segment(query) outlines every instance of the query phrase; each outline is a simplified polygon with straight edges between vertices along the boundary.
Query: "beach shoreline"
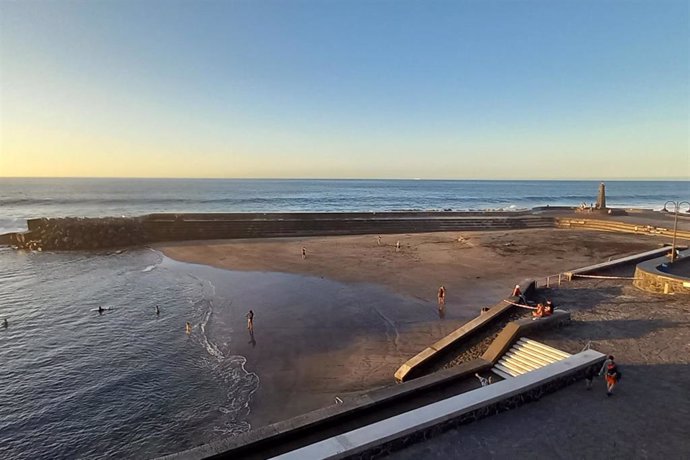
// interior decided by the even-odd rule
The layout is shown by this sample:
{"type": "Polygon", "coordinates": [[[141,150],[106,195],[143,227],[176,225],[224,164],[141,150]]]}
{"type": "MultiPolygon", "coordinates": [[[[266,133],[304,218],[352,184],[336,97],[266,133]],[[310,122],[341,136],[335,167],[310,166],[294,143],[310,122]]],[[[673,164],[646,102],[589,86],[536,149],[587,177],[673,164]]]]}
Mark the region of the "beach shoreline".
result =
{"type": "Polygon", "coordinates": [[[343,397],[394,384],[393,372],[407,359],[478,314],[482,307],[494,304],[509,295],[512,285],[524,278],[545,276],[606,259],[658,247],[659,240],[629,235],[548,229],[482,232],[456,232],[384,235],[379,246],[377,235],[176,242],[153,246],[171,259],[199,265],[194,269],[199,275],[214,278],[214,284],[224,289],[223,273],[228,270],[245,275],[242,282],[224,290],[224,295],[233,298],[225,319],[232,330],[242,334],[246,327],[245,312],[253,307],[256,313],[256,344],[237,340],[234,350],[247,358],[246,370],[258,373],[261,383],[250,405],[249,423],[256,428],[332,404],[336,396],[343,397]],[[437,289],[442,283],[448,291],[444,318],[440,318],[436,302],[437,289]],[[301,247],[306,249],[306,260],[301,257],[301,247]],[[206,266],[225,270],[207,270],[206,266]]]}

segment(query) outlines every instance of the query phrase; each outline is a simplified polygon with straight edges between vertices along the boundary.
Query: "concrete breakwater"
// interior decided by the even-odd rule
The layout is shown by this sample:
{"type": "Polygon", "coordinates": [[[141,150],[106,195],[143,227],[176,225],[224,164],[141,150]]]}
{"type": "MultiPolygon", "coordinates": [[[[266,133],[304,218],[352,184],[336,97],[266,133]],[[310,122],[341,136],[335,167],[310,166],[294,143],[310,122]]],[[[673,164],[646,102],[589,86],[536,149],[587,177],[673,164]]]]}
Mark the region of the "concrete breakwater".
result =
{"type": "MultiPolygon", "coordinates": [[[[669,217],[655,212],[637,219],[646,224],[618,221],[616,217],[600,216],[596,219],[572,218],[576,214],[571,210],[551,210],[536,209],[532,211],[502,212],[380,212],[358,213],[218,213],[152,214],[136,217],[72,218],[45,218],[27,220],[28,232],[0,235],[0,244],[35,250],[49,249],[54,250],[95,249],[125,247],[172,241],[253,238],[412,233],[455,231],[511,230],[546,228],[555,228],[619,232],[669,237],[674,234],[667,223],[663,226],[650,225],[650,217],[660,224],[669,217]]],[[[677,230],[678,239],[690,240],[690,230],[677,230]]]]}
{"type": "Polygon", "coordinates": [[[29,231],[4,235],[0,242],[21,248],[34,250],[53,249],[71,250],[78,249],[92,249],[133,246],[145,242],[145,232],[142,219],[138,218],[42,218],[27,221],[29,231]]]}
{"type": "Polygon", "coordinates": [[[498,230],[536,228],[550,228],[554,226],[554,218],[523,212],[507,213],[475,212],[389,212],[385,213],[283,213],[183,214],[152,214],[138,217],[74,218],[45,218],[27,220],[28,231],[0,236],[0,243],[33,250],[57,250],[94,249],[126,247],[168,241],[276,237],[292,237],[367,234],[411,233],[449,231],[498,230]]]}

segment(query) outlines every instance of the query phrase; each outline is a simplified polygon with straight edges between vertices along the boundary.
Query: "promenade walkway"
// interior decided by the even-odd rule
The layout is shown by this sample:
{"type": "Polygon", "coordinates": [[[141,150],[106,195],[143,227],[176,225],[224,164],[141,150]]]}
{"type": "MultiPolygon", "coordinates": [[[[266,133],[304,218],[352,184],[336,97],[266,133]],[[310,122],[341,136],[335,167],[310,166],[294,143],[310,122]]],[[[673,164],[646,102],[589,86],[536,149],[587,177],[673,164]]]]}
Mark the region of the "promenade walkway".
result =
{"type": "Polygon", "coordinates": [[[625,375],[613,397],[607,399],[603,381],[596,379],[593,391],[585,391],[584,382],[577,383],[525,406],[449,431],[429,440],[395,453],[386,458],[409,460],[426,459],[446,460],[451,458],[474,459],[593,459],[690,458],[690,443],[686,440],[690,429],[690,399],[686,396],[690,383],[690,305],[681,297],[657,296],[640,291],[626,283],[618,281],[585,280],[549,292],[558,304],[568,308],[572,316],[571,324],[559,331],[558,338],[537,338],[549,345],[571,352],[579,350],[591,339],[593,349],[614,354],[625,375]]]}

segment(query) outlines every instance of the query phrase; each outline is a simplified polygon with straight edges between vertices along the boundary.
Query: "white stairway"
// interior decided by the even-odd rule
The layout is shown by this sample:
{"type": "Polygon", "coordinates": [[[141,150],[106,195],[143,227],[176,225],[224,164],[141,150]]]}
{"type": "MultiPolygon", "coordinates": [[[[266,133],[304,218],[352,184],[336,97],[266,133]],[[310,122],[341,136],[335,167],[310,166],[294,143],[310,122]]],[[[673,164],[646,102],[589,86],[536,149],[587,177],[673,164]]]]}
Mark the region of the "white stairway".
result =
{"type": "Polygon", "coordinates": [[[548,346],[534,340],[522,337],[499,360],[492,369],[493,372],[505,379],[515,377],[567,358],[572,355],[555,348],[548,346]]]}

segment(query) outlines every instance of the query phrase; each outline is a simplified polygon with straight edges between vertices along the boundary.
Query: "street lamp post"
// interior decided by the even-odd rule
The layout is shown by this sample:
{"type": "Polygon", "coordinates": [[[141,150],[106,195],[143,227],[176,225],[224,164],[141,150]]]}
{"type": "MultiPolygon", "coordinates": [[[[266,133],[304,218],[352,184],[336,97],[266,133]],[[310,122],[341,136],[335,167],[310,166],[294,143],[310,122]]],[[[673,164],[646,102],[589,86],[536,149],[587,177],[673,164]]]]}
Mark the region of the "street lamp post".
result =
{"type": "Polygon", "coordinates": [[[667,209],[667,205],[673,205],[673,212],[675,213],[674,224],[674,229],[673,234],[672,245],[671,262],[674,262],[676,259],[676,239],[678,219],[678,215],[681,208],[684,205],[688,206],[688,211],[690,211],[690,202],[684,201],[676,201],[668,200],[664,205],[663,211],[669,212],[669,209],[667,209]]]}

